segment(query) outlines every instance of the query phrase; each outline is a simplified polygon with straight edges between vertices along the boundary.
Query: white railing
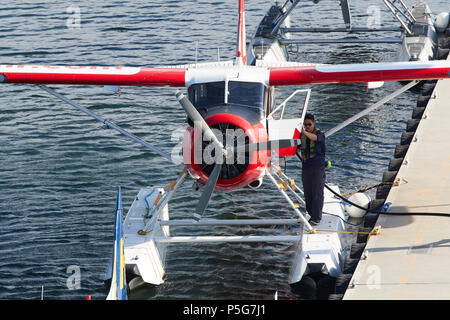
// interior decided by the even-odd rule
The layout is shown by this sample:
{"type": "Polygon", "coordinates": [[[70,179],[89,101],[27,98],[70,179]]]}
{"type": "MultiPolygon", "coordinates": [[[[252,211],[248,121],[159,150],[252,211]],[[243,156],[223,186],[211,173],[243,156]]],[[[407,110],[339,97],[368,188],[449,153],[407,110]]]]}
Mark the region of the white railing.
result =
{"type": "Polygon", "coordinates": [[[311,89],[300,89],[298,90],[297,90],[293,93],[278,106],[272,111],[271,111],[267,117],[267,119],[273,119],[273,115],[281,108],[281,111],[280,120],[283,118],[285,107],[288,101],[292,99],[293,97],[302,92],[306,92],[306,97],[303,106],[302,118],[304,118],[309,101],[311,93],[311,89]]]}

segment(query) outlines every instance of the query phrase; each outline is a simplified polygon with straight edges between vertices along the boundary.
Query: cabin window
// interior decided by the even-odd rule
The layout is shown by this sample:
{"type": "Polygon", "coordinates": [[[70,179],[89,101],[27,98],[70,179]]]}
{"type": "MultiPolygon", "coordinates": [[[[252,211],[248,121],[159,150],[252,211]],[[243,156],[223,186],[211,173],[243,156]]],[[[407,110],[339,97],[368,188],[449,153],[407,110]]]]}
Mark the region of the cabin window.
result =
{"type": "Polygon", "coordinates": [[[254,82],[250,82],[228,81],[228,103],[231,104],[242,105],[246,106],[259,108],[263,108],[264,96],[264,85],[260,83],[254,82]]]}
{"type": "Polygon", "coordinates": [[[188,92],[189,99],[193,105],[197,108],[205,107],[209,107],[217,105],[223,105],[225,100],[224,98],[225,90],[225,82],[221,81],[222,82],[215,82],[195,84],[189,87],[188,92]]]}

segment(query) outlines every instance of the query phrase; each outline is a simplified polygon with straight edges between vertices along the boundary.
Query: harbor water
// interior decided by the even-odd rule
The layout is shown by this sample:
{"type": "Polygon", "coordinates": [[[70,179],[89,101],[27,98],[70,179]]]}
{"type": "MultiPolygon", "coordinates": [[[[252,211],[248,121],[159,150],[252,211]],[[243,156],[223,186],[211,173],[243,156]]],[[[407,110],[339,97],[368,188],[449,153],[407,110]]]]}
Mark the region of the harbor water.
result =
{"type": "MultiPolygon", "coordinates": [[[[162,158],[44,92],[34,85],[8,85],[0,85],[0,299],[40,299],[43,290],[43,299],[83,299],[89,295],[94,299],[105,299],[107,292],[103,279],[112,251],[116,187],[122,186],[125,214],[139,190],[146,186],[167,186],[179,173],[179,169],[162,158]]],[[[237,22],[237,1],[141,1],[22,1],[12,0],[0,7],[0,64],[161,66],[232,59],[235,53],[237,22]]],[[[293,254],[293,245],[284,243],[228,244],[174,244],[168,246],[165,283],[134,297],[142,299],[273,299],[276,291],[279,299],[300,299],[286,283],[293,254]]],[[[415,105],[417,94],[409,91],[327,139],[327,158],[333,165],[327,172],[327,182],[338,185],[342,192],[351,192],[379,183],[415,105]]],[[[97,86],[70,86],[52,85],[53,89],[169,153],[177,152],[186,125],[186,115],[176,100],[174,88],[122,87],[120,96],[97,86]]],[[[317,117],[317,126],[326,131],[402,86],[398,83],[387,83],[381,88],[368,91],[363,83],[277,88],[276,100],[279,104],[297,88],[312,88],[309,110],[317,117]]],[[[267,178],[258,190],[245,189],[214,193],[205,215],[209,218],[290,218],[295,214],[267,178]]],[[[394,61],[399,47],[392,44],[342,44],[320,45],[309,44],[291,48],[291,61],[337,64],[394,61]]],[[[322,1],[318,4],[308,1],[300,4],[291,17],[293,26],[309,27],[344,26],[338,1],[322,1]]],[[[285,227],[231,227],[179,228],[171,230],[173,235],[250,235],[289,234],[301,232],[285,227]]],[[[351,1],[355,26],[365,26],[374,22],[384,26],[399,26],[379,0],[374,2],[370,12],[366,0],[351,1]]],[[[169,204],[171,218],[191,218],[200,194],[192,191],[189,179],[169,204]]],[[[246,5],[247,38],[251,36],[270,5],[270,1],[247,0],[246,5]]],[[[295,158],[284,167],[286,174],[300,183],[300,166],[295,158]]],[[[285,116],[298,116],[303,99],[299,96],[288,104],[285,116]]],[[[294,37],[353,37],[345,34],[319,34],[294,37]]],[[[439,10],[444,1],[427,1],[434,13],[439,10]]],[[[368,36],[383,37],[399,35],[379,32],[368,36]]],[[[374,199],[374,189],[367,193],[374,199]]]]}

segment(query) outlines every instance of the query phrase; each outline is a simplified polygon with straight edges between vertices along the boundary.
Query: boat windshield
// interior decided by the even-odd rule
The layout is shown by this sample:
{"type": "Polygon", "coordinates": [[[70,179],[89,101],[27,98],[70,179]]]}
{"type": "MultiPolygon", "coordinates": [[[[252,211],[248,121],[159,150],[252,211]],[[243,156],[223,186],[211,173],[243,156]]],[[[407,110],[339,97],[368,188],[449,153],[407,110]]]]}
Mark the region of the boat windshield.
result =
{"type": "Polygon", "coordinates": [[[260,83],[253,82],[228,81],[228,103],[233,104],[259,108],[263,108],[264,92],[264,85],[260,83]]]}
{"type": "Polygon", "coordinates": [[[428,24],[418,23],[411,25],[411,30],[414,36],[428,36],[428,32],[429,26],[428,24]]]}
{"type": "Polygon", "coordinates": [[[221,81],[222,82],[215,82],[195,84],[189,87],[188,92],[189,99],[196,108],[209,107],[224,104],[225,82],[221,81]]]}

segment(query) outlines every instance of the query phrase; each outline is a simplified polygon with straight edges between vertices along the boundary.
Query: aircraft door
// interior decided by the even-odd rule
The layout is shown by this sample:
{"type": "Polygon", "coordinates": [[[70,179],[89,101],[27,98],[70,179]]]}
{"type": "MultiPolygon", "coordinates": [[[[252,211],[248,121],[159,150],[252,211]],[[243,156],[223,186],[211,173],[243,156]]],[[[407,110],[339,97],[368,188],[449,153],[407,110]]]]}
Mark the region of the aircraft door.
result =
{"type": "MultiPolygon", "coordinates": [[[[267,117],[267,122],[269,137],[270,140],[293,139],[298,139],[300,138],[303,122],[307,109],[311,91],[310,89],[301,89],[296,91],[292,94],[271,112],[267,117]],[[284,112],[287,102],[291,100],[295,96],[302,93],[306,94],[301,110],[295,112],[301,116],[298,118],[291,118],[289,119],[284,117],[284,112]]],[[[274,150],[279,157],[288,157],[295,156],[296,148],[298,147],[292,147],[274,150]]]]}

